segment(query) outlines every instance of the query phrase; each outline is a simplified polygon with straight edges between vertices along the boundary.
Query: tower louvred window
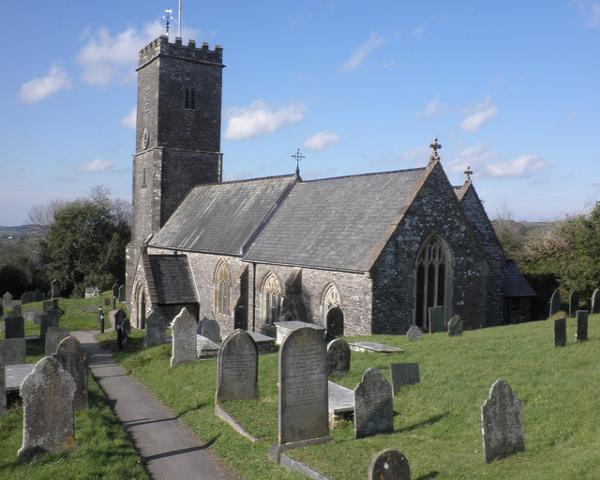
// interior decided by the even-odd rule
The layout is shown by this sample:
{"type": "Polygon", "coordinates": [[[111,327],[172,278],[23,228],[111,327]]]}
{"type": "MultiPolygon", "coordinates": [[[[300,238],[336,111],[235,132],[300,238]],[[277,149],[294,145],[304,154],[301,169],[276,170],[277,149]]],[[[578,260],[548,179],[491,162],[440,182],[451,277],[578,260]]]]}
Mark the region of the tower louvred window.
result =
{"type": "Polygon", "coordinates": [[[185,87],[184,92],[184,108],[187,109],[194,110],[196,105],[196,93],[195,88],[191,87],[185,87]]]}

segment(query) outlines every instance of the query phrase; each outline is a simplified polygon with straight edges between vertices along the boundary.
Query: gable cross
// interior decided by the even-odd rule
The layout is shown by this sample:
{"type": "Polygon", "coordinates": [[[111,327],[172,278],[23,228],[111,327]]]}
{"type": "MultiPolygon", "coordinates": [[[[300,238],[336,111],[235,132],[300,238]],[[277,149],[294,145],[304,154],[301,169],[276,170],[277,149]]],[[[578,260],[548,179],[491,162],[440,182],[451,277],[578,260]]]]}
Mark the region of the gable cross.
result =
{"type": "Polygon", "coordinates": [[[296,174],[299,175],[300,174],[299,165],[300,161],[305,158],[305,156],[301,154],[300,149],[298,148],[296,153],[290,156],[295,159],[297,164],[296,170],[296,174]]]}
{"type": "Polygon", "coordinates": [[[472,170],[470,166],[468,166],[464,173],[466,177],[466,182],[471,182],[471,176],[472,176],[474,172],[472,170]]]}
{"type": "Polygon", "coordinates": [[[431,160],[437,161],[441,160],[438,152],[442,147],[442,146],[439,142],[437,136],[429,146],[433,151],[431,158],[431,160]]]}

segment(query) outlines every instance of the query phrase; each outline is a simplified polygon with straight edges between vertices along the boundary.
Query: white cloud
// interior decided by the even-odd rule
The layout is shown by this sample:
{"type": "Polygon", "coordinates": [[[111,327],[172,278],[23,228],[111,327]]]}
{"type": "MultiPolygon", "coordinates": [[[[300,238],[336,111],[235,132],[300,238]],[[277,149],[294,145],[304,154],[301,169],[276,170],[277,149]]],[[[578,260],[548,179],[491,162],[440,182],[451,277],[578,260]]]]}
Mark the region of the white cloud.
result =
{"type": "Polygon", "coordinates": [[[600,1],[584,0],[571,0],[569,3],[577,9],[579,14],[584,20],[585,26],[589,28],[593,28],[600,27],[600,1]]]}
{"type": "Polygon", "coordinates": [[[416,115],[418,119],[424,119],[434,117],[439,115],[443,113],[445,109],[441,102],[437,99],[431,99],[427,104],[424,110],[416,115]]]}
{"type": "Polygon", "coordinates": [[[495,116],[497,112],[496,106],[491,105],[491,98],[488,94],[485,98],[483,102],[475,105],[469,109],[470,113],[463,120],[460,125],[460,128],[465,131],[471,132],[475,131],[495,116]]]}
{"type": "Polygon", "coordinates": [[[383,38],[376,33],[372,32],[367,40],[356,49],[344,63],[341,68],[345,71],[350,71],[355,69],[360,66],[371,53],[383,44],[383,38]]]}
{"type": "Polygon", "coordinates": [[[340,138],[337,134],[331,132],[323,131],[315,134],[305,139],[303,144],[306,149],[316,151],[321,151],[338,142],[339,142],[340,138]]]}
{"type": "Polygon", "coordinates": [[[299,122],[303,120],[305,113],[305,106],[301,103],[293,103],[277,108],[262,101],[256,101],[246,107],[234,107],[229,110],[226,115],[228,122],[224,137],[229,140],[239,140],[265,134],[274,132],[287,125],[299,122]]]}
{"type": "Polygon", "coordinates": [[[513,178],[528,177],[543,170],[547,167],[547,162],[539,156],[533,155],[522,155],[514,159],[494,164],[488,165],[486,170],[489,175],[495,177],[513,178]]]}
{"type": "Polygon", "coordinates": [[[77,171],[86,172],[104,172],[112,169],[113,165],[113,162],[109,160],[95,159],[89,162],[77,165],[75,168],[77,171]]]}
{"type": "Polygon", "coordinates": [[[22,85],[19,92],[19,99],[24,102],[30,104],[43,99],[61,90],[65,90],[71,88],[71,81],[67,72],[57,65],[53,65],[46,76],[34,79],[22,85]]]}
{"type": "Polygon", "coordinates": [[[127,115],[122,118],[121,122],[123,126],[129,128],[134,129],[136,128],[136,124],[137,108],[133,107],[129,112],[127,115]]]}

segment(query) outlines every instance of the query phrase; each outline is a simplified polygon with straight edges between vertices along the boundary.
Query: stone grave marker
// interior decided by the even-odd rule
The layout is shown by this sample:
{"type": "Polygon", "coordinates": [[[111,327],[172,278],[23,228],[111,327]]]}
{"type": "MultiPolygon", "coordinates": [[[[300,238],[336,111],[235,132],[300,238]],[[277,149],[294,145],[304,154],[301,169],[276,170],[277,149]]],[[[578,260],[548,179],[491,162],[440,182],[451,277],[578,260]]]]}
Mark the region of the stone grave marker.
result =
{"type": "Polygon", "coordinates": [[[445,330],[444,313],[444,306],[436,306],[428,308],[429,326],[429,332],[432,333],[441,332],[445,330]]]}
{"type": "Polygon", "coordinates": [[[13,298],[12,294],[10,292],[6,292],[3,296],[3,306],[6,311],[11,308],[12,308],[12,304],[13,298]]]}
{"type": "Polygon", "coordinates": [[[400,451],[389,449],[380,452],[374,457],[369,468],[368,480],[411,480],[411,473],[409,463],[405,456],[400,451]]]}
{"type": "Polygon", "coordinates": [[[422,339],[423,337],[423,333],[421,329],[417,326],[416,325],[412,325],[408,330],[406,335],[408,340],[412,341],[416,341],[422,339]]]}
{"type": "Polygon", "coordinates": [[[114,283],[112,287],[112,298],[118,298],[119,292],[119,287],[118,283],[114,283]]]}
{"type": "Polygon", "coordinates": [[[54,356],[59,362],[62,367],[70,374],[75,381],[76,387],[74,398],[74,407],[75,411],[88,409],[88,384],[87,357],[83,350],[79,341],[73,336],[68,336],[61,340],[54,356]]]}
{"type": "Polygon", "coordinates": [[[344,340],[339,338],[331,341],[327,346],[328,371],[328,375],[343,375],[347,374],[350,368],[351,354],[351,350],[349,344],[344,340]]]}
{"type": "Polygon", "coordinates": [[[23,460],[28,459],[39,453],[48,452],[58,452],[74,444],[74,414],[73,401],[76,389],[76,384],[71,375],[62,367],[57,359],[52,356],[46,356],[37,363],[32,371],[23,381],[20,388],[20,394],[23,400],[23,443],[18,452],[19,458],[23,460]]]}
{"type": "Polygon", "coordinates": [[[200,331],[198,331],[199,334],[218,344],[221,343],[221,338],[220,325],[216,320],[205,318],[200,323],[198,327],[200,331]]]}
{"type": "Polygon", "coordinates": [[[355,424],[355,434],[356,438],[362,438],[382,433],[389,433],[393,431],[393,400],[392,387],[387,380],[377,368],[369,368],[364,373],[361,381],[354,390],[355,406],[354,416],[355,424]]]}
{"type": "Polygon", "coordinates": [[[183,362],[193,362],[197,360],[197,354],[196,331],[197,326],[194,318],[187,308],[184,307],[174,319],[172,323],[172,355],[170,361],[170,366],[174,367],[183,362]]]}
{"type": "Polygon", "coordinates": [[[150,312],[146,320],[145,339],[145,346],[150,347],[164,344],[166,341],[166,320],[162,313],[157,308],[153,307],[150,312]]]}
{"type": "Polygon", "coordinates": [[[561,302],[560,293],[558,289],[553,292],[553,293],[550,300],[549,319],[550,318],[559,311],[560,311],[561,306],[561,302]]]}
{"type": "Polygon", "coordinates": [[[197,355],[200,359],[216,357],[219,351],[220,345],[205,337],[199,334],[196,334],[196,345],[197,355]]]}
{"type": "Polygon", "coordinates": [[[34,301],[37,302],[43,301],[45,300],[45,296],[43,292],[39,289],[36,288],[34,291],[34,301]]]}
{"type": "Polygon", "coordinates": [[[21,317],[22,315],[22,306],[19,304],[14,304],[11,313],[8,315],[6,316],[10,317],[21,317]]]}
{"type": "Polygon", "coordinates": [[[554,320],[554,343],[555,347],[564,347],[566,344],[566,337],[567,319],[565,317],[554,320]]]}
{"type": "Polygon", "coordinates": [[[394,396],[399,392],[402,386],[411,385],[420,383],[419,367],[418,363],[392,363],[390,366],[392,381],[393,392],[394,396]]]}
{"type": "Polygon", "coordinates": [[[2,359],[4,365],[12,365],[25,363],[26,353],[26,347],[25,338],[11,338],[0,341],[0,359],[2,359]]]}
{"type": "Polygon", "coordinates": [[[59,300],[57,299],[51,299],[43,302],[42,306],[43,308],[43,312],[45,313],[52,312],[58,310],[59,310],[59,300]]]}
{"type": "Polygon", "coordinates": [[[69,332],[58,327],[50,326],[47,330],[45,336],[45,355],[51,355],[56,353],[59,343],[65,338],[69,336],[69,332]]]}
{"type": "Polygon", "coordinates": [[[279,427],[278,442],[280,446],[292,446],[297,443],[319,443],[329,440],[328,396],[327,355],[325,340],[321,331],[308,327],[293,330],[284,340],[279,353],[279,427]]]}
{"type": "Polygon", "coordinates": [[[593,292],[591,299],[591,309],[590,313],[594,314],[596,313],[600,313],[600,289],[595,289],[593,292]]]}
{"type": "Polygon", "coordinates": [[[60,298],[60,285],[59,280],[55,279],[51,281],[51,289],[50,291],[51,299],[56,299],[60,298]]]}
{"type": "Polygon", "coordinates": [[[25,334],[24,327],[24,318],[20,316],[15,316],[12,315],[4,319],[5,325],[5,339],[14,338],[24,338],[25,334]]]}
{"type": "Polygon", "coordinates": [[[30,303],[32,303],[34,300],[34,295],[32,291],[26,291],[26,292],[22,294],[21,300],[21,304],[24,305],[30,303]]]}
{"type": "Polygon", "coordinates": [[[125,285],[121,285],[118,290],[118,297],[117,301],[121,303],[126,301],[125,285]]]}
{"type": "Polygon", "coordinates": [[[216,401],[219,402],[231,400],[251,400],[259,398],[258,385],[258,349],[254,340],[245,330],[237,329],[226,337],[219,349],[217,363],[217,378],[216,401]]]}
{"type": "Polygon", "coordinates": [[[43,342],[45,342],[46,334],[49,328],[58,328],[59,324],[58,319],[59,319],[58,315],[51,311],[46,313],[42,314],[40,318],[40,336],[43,342]]]}
{"type": "Polygon", "coordinates": [[[524,450],[524,434],[522,414],[522,403],[513,393],[509,384],[504,380],[496,380],[489,390],[489,396],[481,408],[481,419],[484,455],[485,461],[489,463],[496,459],[500,459],[524,450]]]}
{"type": "Polygon", "coordinates": [[[464,323],[459,315],[452,315],[448,322],[448,336],[462,336],[464,328],[464,323]]]}
{"type": "Polygon", "coordinates": [[[126,312],[122,309],[119,309],[115,311],[113,315],[108,315],[111,319],[112,328],[116,330],[116,326],[127,318],[127,316],[126,312]]]}
{"type": "Polygon", "coordinates": [[[586,341],[588,338],[588,310],[577,310],[576,315],[577,326],[575,339],[579,342],[586,341]]]}
{"type": "Polygon", "coordinates": [[[579,302],[579,295],[576,291],[572,291],[570,294],[569,299],[569,315],[570,319],[575,317],[579,302]]]}

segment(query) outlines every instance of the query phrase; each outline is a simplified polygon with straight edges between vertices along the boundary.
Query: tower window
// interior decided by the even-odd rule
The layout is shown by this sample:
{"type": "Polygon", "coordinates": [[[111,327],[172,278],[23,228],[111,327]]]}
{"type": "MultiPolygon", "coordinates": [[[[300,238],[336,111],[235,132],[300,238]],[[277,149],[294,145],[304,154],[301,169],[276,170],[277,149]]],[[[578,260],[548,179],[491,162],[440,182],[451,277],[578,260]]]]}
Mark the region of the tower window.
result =
{"type": "Polygon", "coordinates": [[[184,92],[184,108],[186,109],[195,110],[196,102],[196,95],[195,88],[193,87],[185,87],[184,92]]]}

